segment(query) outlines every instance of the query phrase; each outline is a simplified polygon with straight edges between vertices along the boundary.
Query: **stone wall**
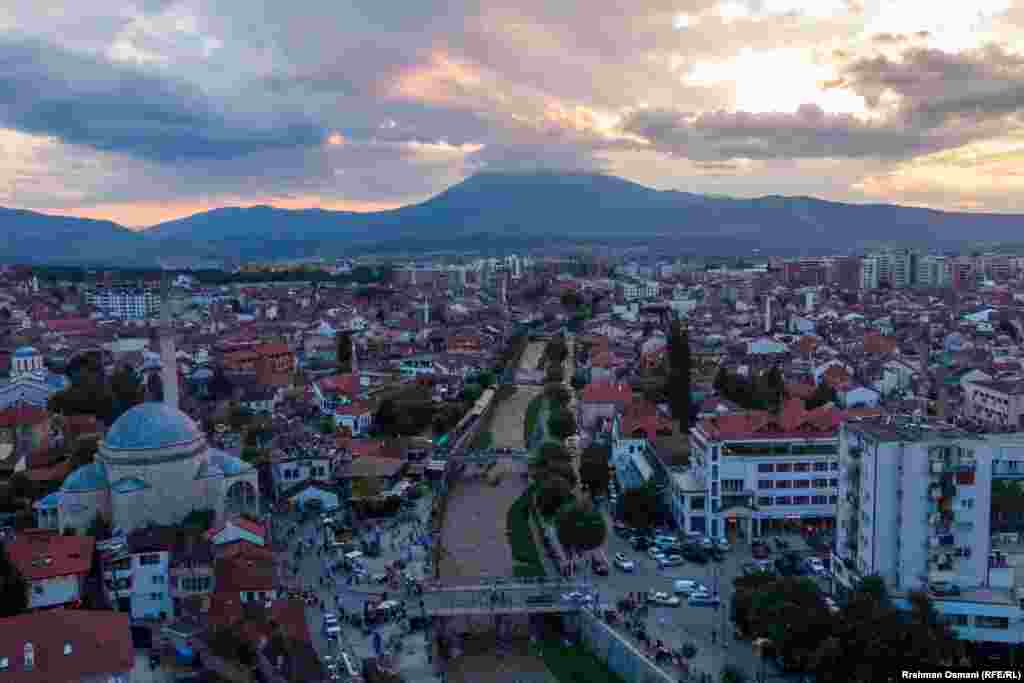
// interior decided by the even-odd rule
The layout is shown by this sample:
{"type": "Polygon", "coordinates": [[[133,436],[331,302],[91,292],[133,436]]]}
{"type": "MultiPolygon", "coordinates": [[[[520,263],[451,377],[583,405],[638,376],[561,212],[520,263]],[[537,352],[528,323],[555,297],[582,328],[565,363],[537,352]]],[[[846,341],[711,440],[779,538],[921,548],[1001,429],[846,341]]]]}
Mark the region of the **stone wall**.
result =
{"type": "Polygon", "coordinates": [[[574,614],[566,616],[564,622],[568,629],[579,636],[588,649],[604,662],[609,669],[626,681],[633,683],[676,683],[677,679],[665,672],[606,624],[585,609],[574,614]]]}

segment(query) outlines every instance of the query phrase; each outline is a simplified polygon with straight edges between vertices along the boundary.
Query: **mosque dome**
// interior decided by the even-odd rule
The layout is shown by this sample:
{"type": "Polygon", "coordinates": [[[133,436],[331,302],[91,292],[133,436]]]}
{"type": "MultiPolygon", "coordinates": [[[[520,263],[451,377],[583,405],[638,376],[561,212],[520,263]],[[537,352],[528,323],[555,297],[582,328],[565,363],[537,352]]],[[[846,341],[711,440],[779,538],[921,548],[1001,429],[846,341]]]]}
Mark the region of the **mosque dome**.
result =
{"type": "Polygon", "coordinates": [[[195,453],[197,448],[205,446],[205,438],[199,426],[189,417],[179,410],[161,402],[148,402],[133,407],[120,416],[109,429],[101,447],[101,456],[110,462],[126,458],[136,459],[150,453],[157,459],[166,459],[177,454],[184,458],[195,453]]]}

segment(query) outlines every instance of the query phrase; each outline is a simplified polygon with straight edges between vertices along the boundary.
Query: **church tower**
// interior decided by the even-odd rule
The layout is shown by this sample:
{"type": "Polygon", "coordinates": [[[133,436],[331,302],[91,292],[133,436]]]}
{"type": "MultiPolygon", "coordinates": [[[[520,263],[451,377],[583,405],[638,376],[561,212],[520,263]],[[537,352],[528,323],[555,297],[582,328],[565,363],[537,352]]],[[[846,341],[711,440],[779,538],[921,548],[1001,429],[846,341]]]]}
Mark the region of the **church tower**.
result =
{"type": "Polygon", "coordinates": [[[158,335],[161,361],[161,375],[164,403],[175,410],[179,409],[179,389],[174,331],[171,321],[169,298],[169,280],[165,271],[162,280],[161,304],[162,310],[158,335]]]}

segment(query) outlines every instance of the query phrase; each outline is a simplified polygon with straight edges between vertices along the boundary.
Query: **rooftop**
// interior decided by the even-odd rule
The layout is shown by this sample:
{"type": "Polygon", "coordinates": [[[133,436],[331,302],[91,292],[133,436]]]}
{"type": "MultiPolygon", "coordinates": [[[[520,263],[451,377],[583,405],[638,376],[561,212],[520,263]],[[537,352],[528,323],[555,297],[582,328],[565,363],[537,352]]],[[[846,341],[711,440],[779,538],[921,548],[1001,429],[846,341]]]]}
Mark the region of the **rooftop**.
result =
{"type": "Polygon", "coordinates": [[[134,667],[134,651],[131,636],[129,614],[112,611],[61,610],[26,613],[0,620],[0,658],[9,663],[9,669],[3,673],[4,680],[22,683],[51,683],[55,681],[106,680],[111,674],[129,674],[134,667]],[[27,644],[31,644],[33,667],[25,671],[24,660],[27,644]]]}
{"type": "Polygon", "coordinates": [[[11,561],[28,582],[75,574],[84,574],[90,571],[95,547],[95,539],[90,536],[63,536],[51,531],[33,530],[20,534],[6,545],[6,549],[11,561]]]}
{"type": "Polygon", "coordinates": [[[894,441],[911,442],[963,439],[971,439],[982,440],[982,436],[965,431],[942,421],[907,415],[890,415],[870,418],[861,418],[847,424],[847,428],[851,431],[862,433],[877,441],[888,442],[894,441]]]}

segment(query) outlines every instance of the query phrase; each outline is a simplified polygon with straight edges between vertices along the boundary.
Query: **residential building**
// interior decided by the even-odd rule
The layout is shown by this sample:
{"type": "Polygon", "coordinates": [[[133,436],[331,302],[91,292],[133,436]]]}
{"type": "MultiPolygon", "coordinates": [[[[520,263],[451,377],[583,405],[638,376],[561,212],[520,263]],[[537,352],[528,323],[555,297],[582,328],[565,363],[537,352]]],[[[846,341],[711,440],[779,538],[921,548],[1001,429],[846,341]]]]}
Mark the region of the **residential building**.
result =
{"type": "Polygon", "coordinates": [[[86,294],[86,302],[113,317],[127,320],[132,319],[144,319],[156,313],[160,302],[159,294],[149,289],[111,288],[93,290],[86,294]]]}
{"type": "Polygon", "coordinates": [[[1024,628],[1020,603],[1013,590],[1013,570],[991,555],[990,525],[992,462],[1014,451],[1013,460],[1024,459],[1024,441],[1015,435],[979,436],[940,423],[911,418],[888,417],[849,423],[840,430],[840,496],[837,511],[837,532],[831,565],[834,583],[839,592],[853,587],[865,575],[881,576],[900,607],[908,607],[907,594],[940,583],[957,585],[960,595],[934,595],[933,604],[960,638],[975,641],[1010,643],[1024,642],[1024,628]]]}
{"type": "Polygon", "coordinates": [[[968,416],[990,425],[1024,430],[1024,380],[1012,380],[1010,381],[975,381],[968,383],[965,393],[964,413],[968,416]]]}
{"type": "Polygon", "coordinates": [[[808,527],[827,529],[834,526],[834,511],[838,493],[838,429],[844,414],[830,405],[807,411],[799,399],[788,400],[779,414],[760,411],[722,415],[704,419],[691,430],[689,473],[693,482],[703,482],[706,509],[698,512],[679,508],[684,517],[675,521],[687,531],[719,536],[750,538],[808,527]]]}
{"type": "Polygon", "coordinates": [[[880,259],[876,256],[867,256],[861,260],[860,267],[860,288],[869,290],[878,289],[880,282],[880,259]]]}
{"type": "Polygon", "coordinates": [[[60,606],[77,606],[82,598],[85,581],[92,569],[95,546],[95,539],[90,536],[62,536],[50,530],[29,530],[20,533],[6,545],[6,551],[12,563],[24,578],[27,584],[29,609],[49,608],[60,606]]]}
{"type": "Polygon", "coordinates": [[[0,679],[22,683],[130,683],[136,659],[128,614],[109,611],[89,610],[52,610],[28,613],[0,619],[0,679]]]}
{"type": "Polygon", "coordinates": [[[920,258],[916,282],[919,286],[937,288],[948,287],[951,283],[952,268],[950,259],[946,256],[934,255],[927,255],[920,258]]]}

